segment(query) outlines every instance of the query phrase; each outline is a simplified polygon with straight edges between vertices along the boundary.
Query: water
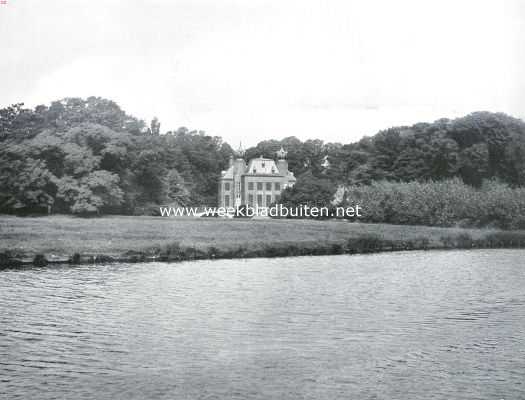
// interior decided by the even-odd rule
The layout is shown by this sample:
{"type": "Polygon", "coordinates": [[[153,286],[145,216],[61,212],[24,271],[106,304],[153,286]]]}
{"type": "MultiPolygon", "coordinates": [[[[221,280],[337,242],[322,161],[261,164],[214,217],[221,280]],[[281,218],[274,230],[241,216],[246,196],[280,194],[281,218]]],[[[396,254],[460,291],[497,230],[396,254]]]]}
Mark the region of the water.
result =
{"type": "Polygon", "coordinates": [[[0,398],[19,399],[418,399],[525,399],[525,250],[494,250],[488,251],[415,252],[374,255],[207,261],[200,262],[40,268],[0,271],[0,398]]]}

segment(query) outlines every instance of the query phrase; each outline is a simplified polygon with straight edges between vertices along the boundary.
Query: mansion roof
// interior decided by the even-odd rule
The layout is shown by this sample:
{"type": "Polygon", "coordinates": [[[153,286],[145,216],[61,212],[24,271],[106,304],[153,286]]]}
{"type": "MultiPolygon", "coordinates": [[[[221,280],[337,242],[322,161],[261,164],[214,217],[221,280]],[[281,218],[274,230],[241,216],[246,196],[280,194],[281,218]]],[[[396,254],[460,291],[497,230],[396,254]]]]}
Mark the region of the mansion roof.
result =
{"type": "Polygon", "coordinates": [[[255,158],[250,160],[247,168],[246,173],[251,174],[258,175],[279,174],[279,170],[276,165],[274,160],[266,158],[261,157],[255,158]]]}
{"type": "MultiPolygon", "coordinates": [[[[279,170],[278,166],[274,160],[270,158],[258,157],[259,158],[254,158],[249,161],[247,166],[243,160],[243,170],[240,175],[259,176],[276,176],[287,177],[291,179],[295,180],[292,172],[288,171],[286,167],[283,171],[279,170]]],[[[227,170],[222,172],[221,179],[233,179],[234,174],[235,164],[230,166],[227,170]]]]}

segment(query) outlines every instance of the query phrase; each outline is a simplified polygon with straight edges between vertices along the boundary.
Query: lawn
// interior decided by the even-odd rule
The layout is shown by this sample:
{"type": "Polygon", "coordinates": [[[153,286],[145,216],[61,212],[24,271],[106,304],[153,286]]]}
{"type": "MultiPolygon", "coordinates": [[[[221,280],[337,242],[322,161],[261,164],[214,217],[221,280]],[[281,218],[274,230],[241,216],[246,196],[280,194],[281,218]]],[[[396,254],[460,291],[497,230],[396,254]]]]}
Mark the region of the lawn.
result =
{"type": "Polygon", "coordinates": [[[300,246],[339,244],[345,243],[349,238],[356,238],[368,235],[377,235],[386,240],[410,240],[420,238],[427,238],[431,247],[442,247],[441,237],[459,235],[466,232],[474,239],[479,239],[496,230],[486,230],[374,224],[353,223],[342,220],[319,221],[313,220],[264,220],[201,218],[180,218],[133,216],[112,216],[96,218],[84,218],[57,215],[42,217],[26,217],[0,216],[0,252],[9,251],[16,254],[27,256],[38,254],[53,254],[61,256],[68,256],[75,253],[86,254],[103,254],[114,256],[130,251],[144,251],[178,244],[184,247],[192,247],[205,250],[213,247],[224,249],[238,247],[253,248],[283,244],[292,244],[300,246]]]}

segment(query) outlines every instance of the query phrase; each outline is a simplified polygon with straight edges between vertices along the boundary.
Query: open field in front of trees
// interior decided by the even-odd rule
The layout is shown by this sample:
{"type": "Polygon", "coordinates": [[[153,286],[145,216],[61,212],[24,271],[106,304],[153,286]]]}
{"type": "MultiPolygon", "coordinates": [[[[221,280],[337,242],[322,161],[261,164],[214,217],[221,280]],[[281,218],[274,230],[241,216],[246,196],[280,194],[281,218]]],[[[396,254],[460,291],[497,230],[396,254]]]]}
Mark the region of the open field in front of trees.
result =
{"type": "MultiPolygon", "coordinates": [[[[161,256],[161,259],[171,260],[205,258],[225,258],[320,254],[337,254],[378,250],[391,245],[393,250],[400,249],[458,247],[457,240],[462,241],[459,247],[470,247],[490,236],[506,234],[505,232],[492,229],[470,229],[355,223],[343,221],[289,220],[260,220],[201,218],[128,217],[121,216],[94,218],[82,218],[69,216],[27,217],[0,216],[0,252],[21,259],[28,259],[40,254],[51,261],[56,257],[64,259],[75,257],[98,256],[118,258],[126,254],[161,256]]],[[[519,231],[512,234],[519,236],[525,246],[525,232],[519,231]]]]}

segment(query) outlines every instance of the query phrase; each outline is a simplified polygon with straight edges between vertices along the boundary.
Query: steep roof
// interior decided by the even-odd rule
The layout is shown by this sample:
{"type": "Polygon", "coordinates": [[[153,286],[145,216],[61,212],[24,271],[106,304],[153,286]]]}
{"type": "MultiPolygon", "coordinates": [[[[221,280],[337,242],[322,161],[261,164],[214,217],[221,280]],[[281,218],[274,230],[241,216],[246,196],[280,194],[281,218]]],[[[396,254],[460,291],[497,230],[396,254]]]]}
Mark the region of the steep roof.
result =
{"type": "Polygon", "coordinates": [[[221,179],[233,179],[233,173],[234,167],[232,164],[227,170],[223,171],[222,172],[221,179]]]}
{"type": "Polygon", "coordinates": [[[273,159],[260,157],[251,159],[246,170],[246,174],[262,175],[281,175],[273,159]]]}
{"type": "MultiPolygon", "coordinates": [[[[244,164],[241,168],[241,175],[259,176],[274,176],[287,177],[289,181],[296,181],[293,172],[285,170],[280,171],[275,161],[270,158],[258,157],[250,160],[247,166],[244,164]]],[[[235,163],[223,172],[222,170],[221,179],[233,180],[235,171],[235,163]]]]}

